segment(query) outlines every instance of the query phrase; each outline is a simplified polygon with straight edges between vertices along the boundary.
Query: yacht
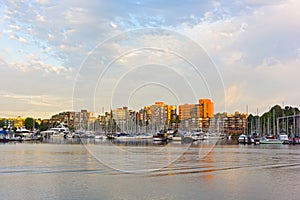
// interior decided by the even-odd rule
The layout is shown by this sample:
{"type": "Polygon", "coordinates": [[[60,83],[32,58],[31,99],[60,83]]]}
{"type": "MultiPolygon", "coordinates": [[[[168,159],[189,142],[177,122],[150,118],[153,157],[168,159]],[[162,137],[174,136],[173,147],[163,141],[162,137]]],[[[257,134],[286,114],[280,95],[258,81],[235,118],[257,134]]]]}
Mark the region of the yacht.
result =
{"type": "Polygon", "coordinates": [[[70,132],[69,128],[64,126],[63,124],[58,125],[60,126],[53,128],[48,129],[50,130],[42,131],[41,134],[45,137],[64,137],[70,133],[70,132]]]}
{"type": "Polygon", "coordinates": [[[274,138],[274,136],[266,136],[268,137],[264,137],[260,139],[259,144],[283,144],[283,142],[285,141],[274,138]]]}
{"type": "Polygon", "coordinates": [[[155,135],[153,135],[153,141],[156,142],[167,142],[168,138],[168,134],[163,132],[159,132],[155,135]]]}
{"type": "Polygon", "coordinates": [[[289,144],[290,140],[289,142],[289,138],[287,134],[280,134],[279,133],[278,138],[281,142],[282,140],[284,144],[289,144]]]}
{"type": "Polygon", "coordinates": [[[241,134],[238,139],[238,143],[246,144],[250,144],[254,142],[254,140],[246,135],[245,134],[241,134]]]}

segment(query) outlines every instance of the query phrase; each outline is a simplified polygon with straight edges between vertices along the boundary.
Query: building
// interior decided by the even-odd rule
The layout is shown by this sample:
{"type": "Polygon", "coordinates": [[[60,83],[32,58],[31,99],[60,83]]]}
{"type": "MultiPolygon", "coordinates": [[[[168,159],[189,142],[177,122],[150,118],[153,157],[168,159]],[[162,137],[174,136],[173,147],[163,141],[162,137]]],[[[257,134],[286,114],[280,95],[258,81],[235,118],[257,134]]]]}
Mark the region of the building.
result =
{"type": "Polygon", "coordinates": [[[179,112],[180,128],[184,130],[198,129],[201,127],[200,120],[200,108],[199,104],[184,104],[178,106],[179,112]]]}
{"type": "Polygon", "coordinates": [[[214,116],[214,106],[213,102],[209,99],[199,99],[198,104],[187,104],[179,105],[178,110],[179,108],[179,118],[181,122],[180,127],[180,128],[184,130],[199,129],[203,129],[204,131],[208,131],[210,127],[210,122],[211,120],[214,116]]]}
{"type": "Polygon", "coordinates": [[[17,118],[4,118],[0,119],[1,123],[0,128],[10,129],[13,128],[21,128],[25,126],[25,118],[21,118],[19,115],[17,118]]]}
{"type": "Polygon", "coordinates": [[[247,132],[246,127],[247,129],[247,119],[248,115],[242,113],[236,112],[233,114],[223,113],[219,113],[215,115],[213,123],[210,125],[212,126],[214,130],[219,130],[219,132],[222,132],[229,135],[239,135],[247,132]]]}
{"type": "Polygon", "coordinates": [[[62,123],[67,126],[71,129],[79,130],[80,129],[88,130],[89,129],[90,117],[91,119],[93,115],[92,113],[87,111],[88,110],[82,110],[79,112],[70,111],[62,112],[60,113],[52,116],[50,120],[50,124],[51,122],[52,126],[56,126],[58,124],[62,123]]]}
{"type": "Polygon", "coordinates": [[[129,120],[129,112],[127,107],[123,107],[121,108],[117,108],[113,110],[112,109],[112,114],[113,118],[115,121],[118,127],[118,131],[124,132],[128,132],[129,120]]]}
{"type": "Polygon", "coordinates": [[[213,102],[209,99],[199,99],[200,113],[200,117],[205,119],[208,118],[213,118],[214,116],[214,106],[213,102]]]}
{"type": "Polygon", "coordinates": [[[175,122],[177,118],[177,106],[173,105],[167,105],[167,121],[168,127],[173,129],[173,127],[174,129],[176,124],[175,122]]]}
{"type": "Polygon", "coordinates": [[[155,130],[156,131],[163,130],[167,128],[167,109],[166,105],[162,102],[154,102],[156,103],[150,106],[151,117],[150,122],[151,120],[151,124],[155,130]]]}

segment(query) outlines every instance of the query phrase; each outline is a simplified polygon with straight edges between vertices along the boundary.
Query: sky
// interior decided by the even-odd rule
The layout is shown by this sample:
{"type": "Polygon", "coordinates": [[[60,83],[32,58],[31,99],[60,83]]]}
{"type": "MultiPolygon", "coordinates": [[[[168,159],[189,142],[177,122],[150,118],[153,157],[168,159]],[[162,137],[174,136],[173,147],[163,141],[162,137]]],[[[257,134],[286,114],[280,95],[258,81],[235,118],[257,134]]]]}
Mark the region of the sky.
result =
{"type": "Polygon", "coordinates": [[[0,5],[0,67],[1,77],[0,100],[0,117],[28,116],[46,118],[62,111],[87,109],[96,115],[113,108],[124,106],[137,110],[156,101],[162,101],[170,105],[177,105],[187,103],[197,103],[198,99],[209,98],[214,102],[216,112],[225,112],[232,113],[236,111],[262,114],[275,105],[289,105],[299,107],[300,43],[300,0],[260,0],[206,1],[202,0],[170,1],[153,0],[149,1],[57,0],[37,0],[25,1],[1,0],[0,5]]]}

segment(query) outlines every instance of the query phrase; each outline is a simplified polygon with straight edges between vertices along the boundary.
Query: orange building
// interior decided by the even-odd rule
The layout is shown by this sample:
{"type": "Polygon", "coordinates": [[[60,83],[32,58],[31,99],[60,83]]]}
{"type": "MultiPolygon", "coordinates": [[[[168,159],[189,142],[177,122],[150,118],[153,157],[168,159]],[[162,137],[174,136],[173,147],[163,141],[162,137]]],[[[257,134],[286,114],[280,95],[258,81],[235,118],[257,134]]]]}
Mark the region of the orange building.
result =
{"type": "Polygon", "coordinates": [[[214,116],[214,106],[213,102],[209,99],[199,99],[200,113],[200,117],[205,119],[208,118],[213,118],[214,116]]]}
{"type": "Polygon", "coordinates": [[[204,130],[208,130],[210,125],[210,119],[214,117],[214,106],[213,102],[209,99],[199,99],[198,104],[186,104],[180,105],[178,106],[179,112],[179,118],[181,121],[181,128],[184,129],[197,129],[199,128],[204,130]]]}
{"type": "Polygon", "coordinates": [[[179,119],[182,120],[194,118],[200,118],[200,108],[198,104],[182,104],[184,105],[179,105],[179,119]]]}

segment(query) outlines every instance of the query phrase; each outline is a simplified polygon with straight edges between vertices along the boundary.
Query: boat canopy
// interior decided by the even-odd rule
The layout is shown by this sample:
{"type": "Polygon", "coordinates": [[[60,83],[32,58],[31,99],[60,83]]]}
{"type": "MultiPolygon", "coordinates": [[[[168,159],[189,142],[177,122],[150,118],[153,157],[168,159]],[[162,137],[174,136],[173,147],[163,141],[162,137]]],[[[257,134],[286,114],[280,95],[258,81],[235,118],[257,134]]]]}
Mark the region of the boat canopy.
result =
{"type": "Polygon", "coordinates": [[[4,130],[0,130],[0,134],[6,134],[8,133],[4,130]]]}

